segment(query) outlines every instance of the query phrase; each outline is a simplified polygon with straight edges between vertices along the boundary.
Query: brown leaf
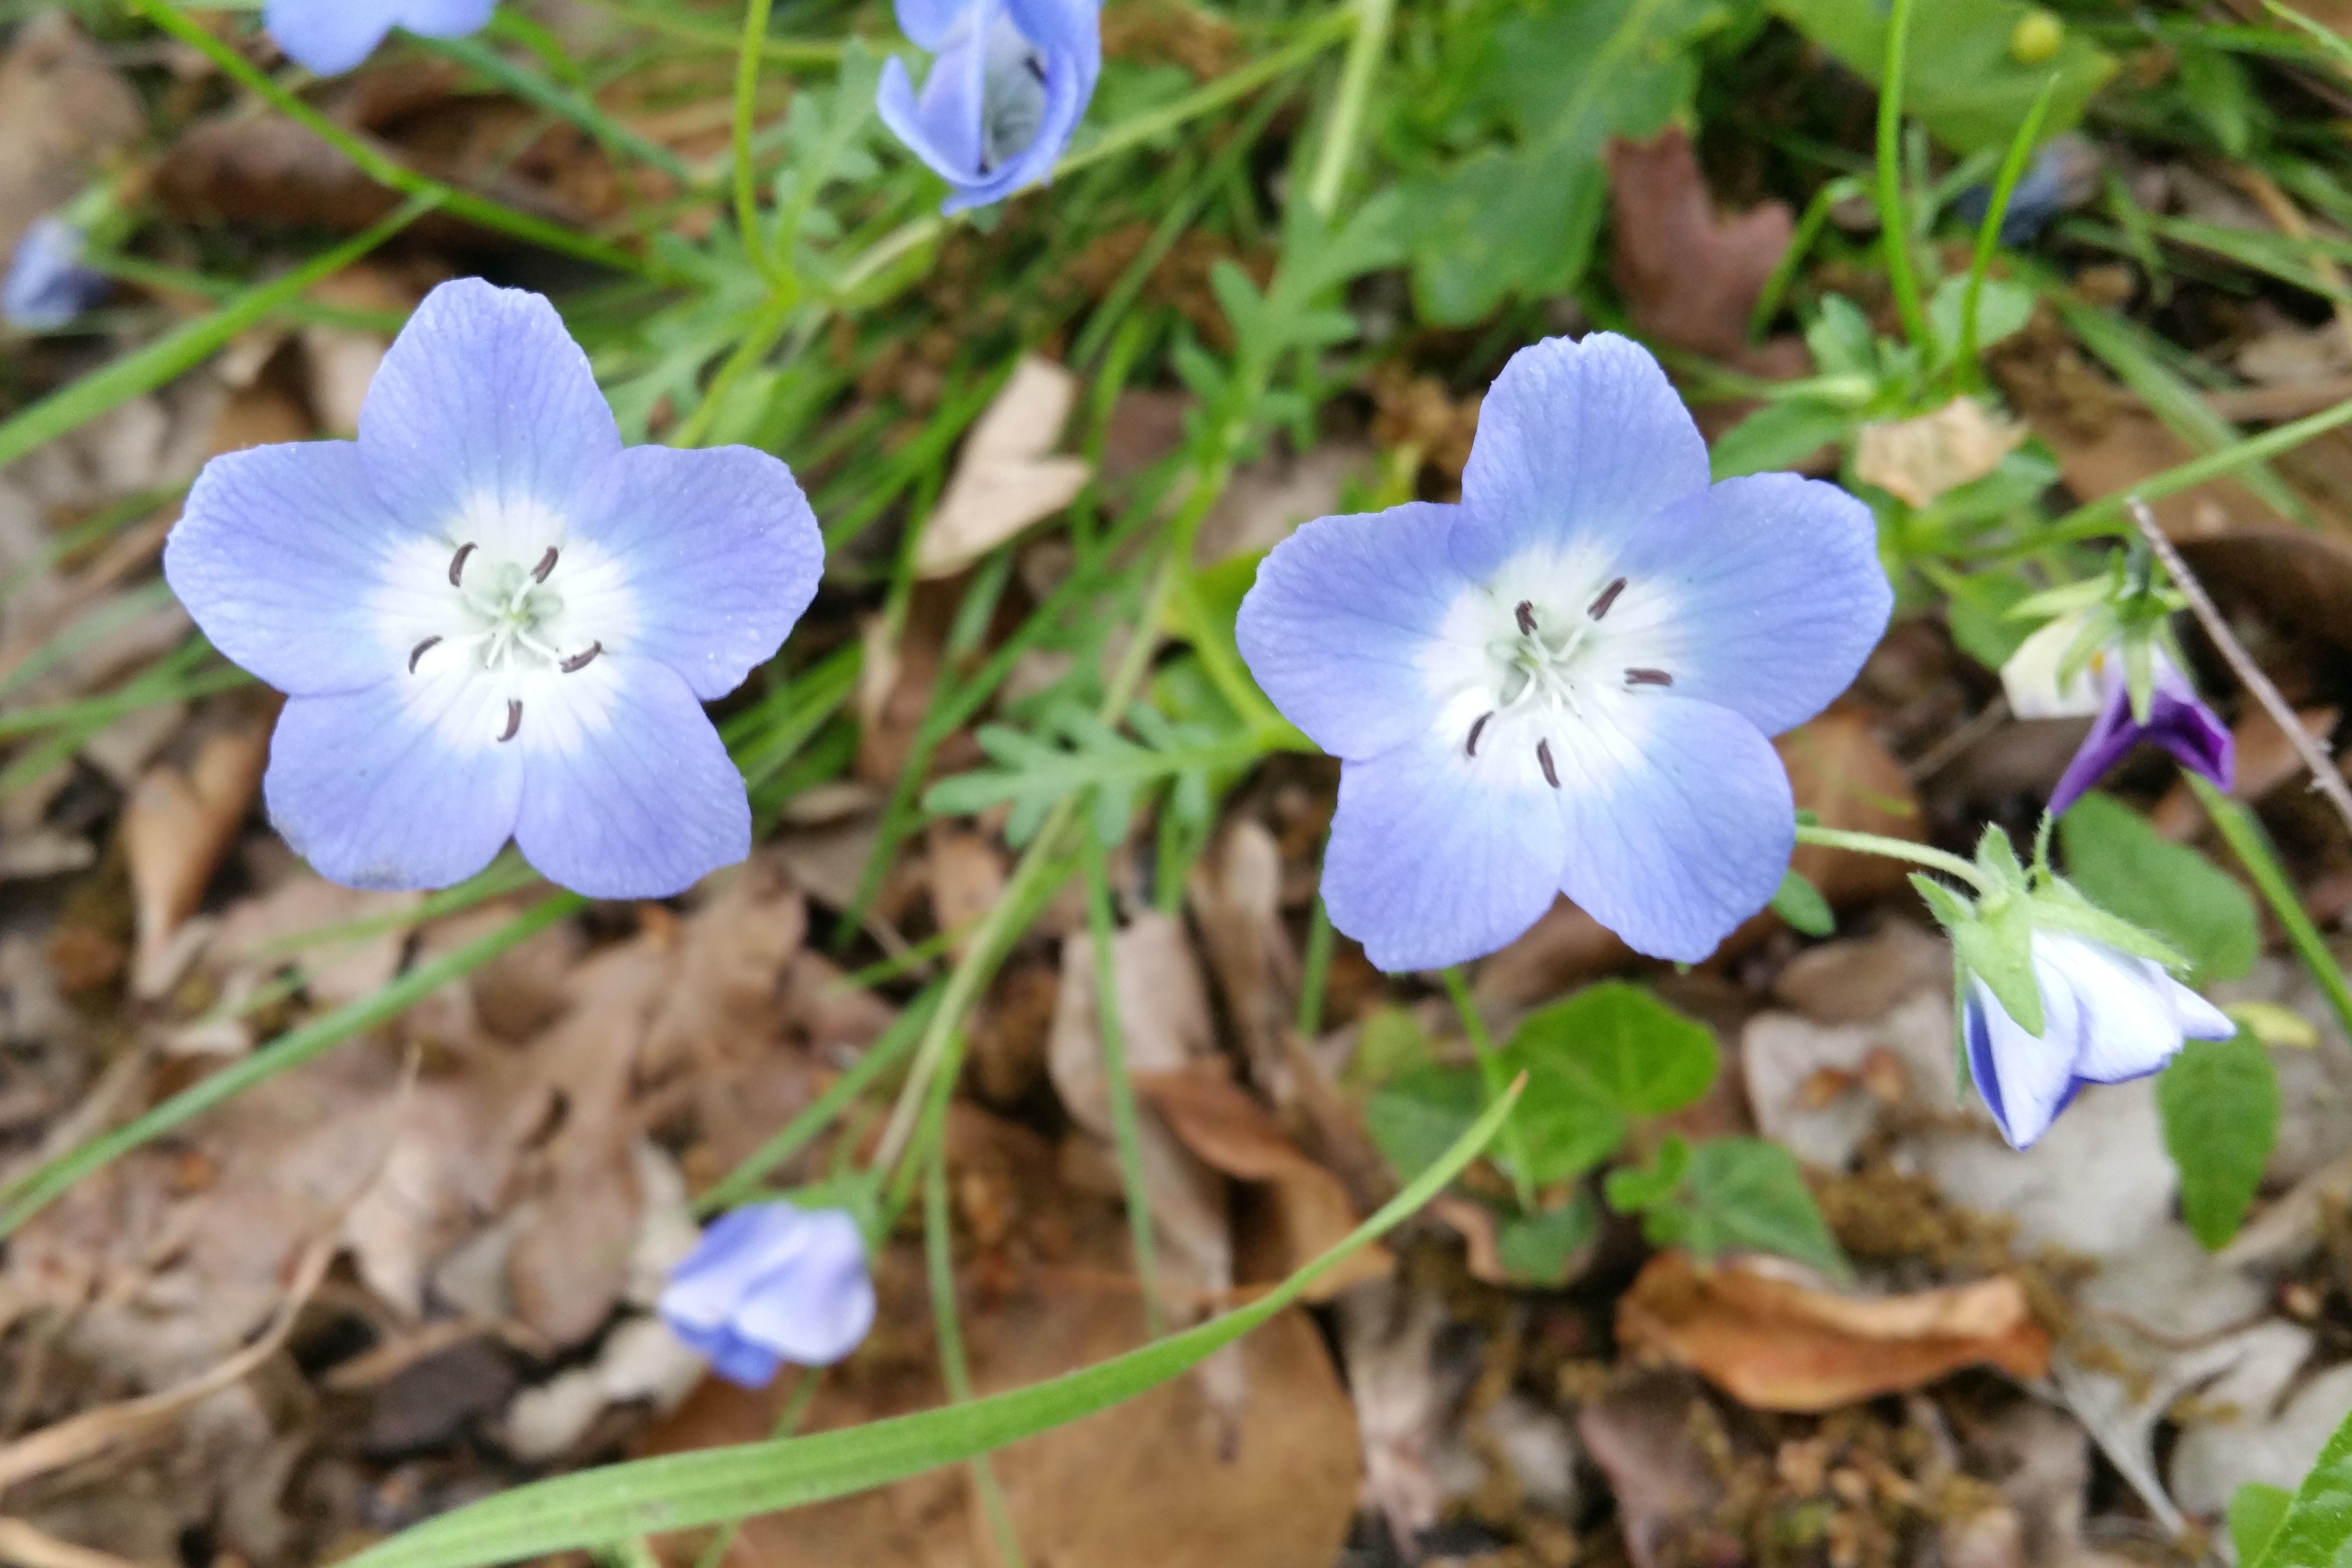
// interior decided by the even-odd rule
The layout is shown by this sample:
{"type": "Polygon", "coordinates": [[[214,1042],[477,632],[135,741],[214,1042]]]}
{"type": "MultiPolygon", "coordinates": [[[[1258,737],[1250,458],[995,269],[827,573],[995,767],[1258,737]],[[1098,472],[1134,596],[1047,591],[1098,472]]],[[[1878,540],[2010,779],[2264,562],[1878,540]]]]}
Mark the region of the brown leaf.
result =
{"type": "Polygon", "coordinates": [[[140,136],[143,120],[138,98],[64,9],[46,9],[22,26],[0,66],[0,256],[13,256],[24,230],[80,193],[94,166],[140,136]]]}
{"type": "Polygon", "coordinates": [[[1627,1551],[1636,1568],[1659,1568],[1667,1563],[1742,1561],[1735,1544],[1729,1553],[1705,1551],[1711,1518],[1724,1496],[1724,1486],[1699,1439],[1699,1417],[1712,1415],[1694,1384],[1682,1374],[1656,1371],[1633,1377],[1579,1408],[1575,1428],[1590,1455],[1607,1478],[1617,1506],[1627,1551]]]}
{"type": "Polygon", "coordinates": [[[1670,127],[1650,143],[1613,140],[1608,152],[1615,238],[1613,273],[1633,322],[1646,334],[1686,349],[1737,362],[1748,353],[1748,319],[1793,236],[1793,218],[1784,204],[1770,201],[1734,218],[1717,214],[1686,135],[1679,127],[1670,127]]]}
{"type": "MultiPolygon", "coordinates": [[[[2306,771],[2301,756],[2265,708],[2251,702],[2245,716],[2234,728],[2234,773],[2231,795],[2242,800],[2257,801],[2306,771]]],[[[2208,822],[2203,808],[2186,783],[2176,783],[2150,811],[2150,823],[2164,837],[2185,841],[2198,837],[2208,822]]],[[[2325,747],[2339,714],[2333,706],[2306,709],[2297,715],[2305,732],[2325,747]]]]}
{"type": "Polygon", "coordinates": [[[150,771],[125,806],[121,830],[128,855],[136,910],[137,952],[134,986],[142,995],[156,995],[171,983],[172,941],[197,907],[206,885],[250,809],[268,759],[271,720],[267,716],[205,739],[186,772],[165,765],[150,771]]]}
{"type": "Polygon", "coordinates": [[[2027,429],[1994,413],[1975,397],[1959,396],[1933,413],[1901,421],[1879,421],[1862,426],[1856,455],[1856,472],[1859,479],[1885,489],[1913,507],[1926,507],[1948,491],[1989,474],[2026,438],[2027,429]]]}
{"type": "MultiPolygon", "coordinates": [[[[1843,704],[1775,740],[1774,746],[1788,769],[1797,807],[1812,812],[1823,826],[1874,834],[1916,842],[1926,838],[1925,817],[1902,765],[1874,735],[1866,710],[1843,704]]],[[[1903,886],[1907,868],[1885,858],[1800,844],[1791,858],[1792,868],[1811,880],[1834,908],[1866,901],[1903,886]]]]}
{"type": "MultiPolygon", "coordinates": [[[[1007,878],[1004,858],[992,837],[942,818],[932,825],[927,837],[929,892],[935,923],[941,931],[970,931],[1003,897],[1007,878]]],[[[969,946],[969,934],[956,938],[950,951],[960,957],[969,946]]]]}
{"type": "Polygon", "coordinates": [[[1024,356],[966,438],[940,502],[925,525],[917,549],[916,572],[923,578],[951,577],[1033,524],[1066,508],[1088,480],[1091,468],[1081,458],[1046,456],[1058,440],[1077,396],[1077,379],[1065,367],[1034,355],[1024,356]]]}
{"type": "Polygon", "coordinates": [[[1678,1251],[1654,1258],[1618,1306],[1619,1344],[1630,1356],[1688,1366],[1754,1409],[1820,1412],[1876,1395],[1921,1386],[1964,1367],[1990,1363],[2022,1379],[2037,1379],[2048,1372],[2051,1337],[2032,1318],[2023,1287],[2008,1276],[1906,1295],[1865,1299],[1802,1284],[1761,1263],[1727,1263],[1705,1269],[1678,1251]]]}
{"type": "Polygon", "coordinates": [[[1255,818],[1236,816],[1222,829],[1187,879],[1185,893],[1255,1083],[1286,1110],[1294,1097],[1285,1040],[1297,1009],[1299,961],[1280,910],[1284,858],[1275,837],[1255,818]]]}

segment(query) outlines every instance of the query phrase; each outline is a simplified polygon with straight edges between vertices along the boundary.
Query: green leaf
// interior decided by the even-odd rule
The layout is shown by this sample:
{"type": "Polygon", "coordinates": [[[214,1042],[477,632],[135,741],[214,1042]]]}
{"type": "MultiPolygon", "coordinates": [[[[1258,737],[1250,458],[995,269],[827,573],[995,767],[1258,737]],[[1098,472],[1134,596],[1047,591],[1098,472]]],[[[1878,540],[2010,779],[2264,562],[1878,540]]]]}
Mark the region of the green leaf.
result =
{"type": "Polygon", "coordinates": [[[2158,1079],[2157,1095],[2167,1146],[2180,1172],[2183,1212],[2190,1230],[2209,1250],[2217,1250],[2234,1237],[2253,1198],[2277,1136],[2281,1110],[2280,1089],[2267,1048],[2249,1035],[2221,1041],[2190,1040],[2158,1079]]]}
{"type": "Polygon", "coordinates": [[[1343,1087],[1360,1093],[1377,1090],[1412,1071],[1435,1065],[1434,1052],[1428,1035],[1410,1009],[1384,1005],[1363,1018],[1358,1027],[1357,1043],[1339,1076],[1343,1087]]]}
{"type": "Polygon", "coordinates": [[[1778,1143],[1754,1138],[1730,1137],[1706,1141],[1694,1149],[1679,1195],[1652,1207],[1645,1229],[1659,1243],[1684,1245],[1703,1258],[1731,1250],[1762,1251],[1790,1258],[1842,1279],[1851,1270],[1822,1217],[1793,1155],[1778,1143]]]}
{"type": "Polygon", "coordinates": [[[2262,1553],[2246,1568],[2335,1568],[2352,1557],[2352,1416],[2347,1416],[2327,1441],[2316,1463],[2296,1489],[2283,1518],[2279,1520],[2262,1553]]]}
{"type": "Polygon", "coordinates": [[[1793,397],[1764,404],[1719,437],[1711,450],[1711,471],[1717,480],[1789,468],[1823,447],[1842,442],[1851,435],[1860,419],[1856,410],[1847,405],[1804,397],[1793,397]]]}
{"type": "Polygon", "coordinates": [[[2247,973],[2260,950],[2260,927],[2253,901],[2240,884],[2194,848],[2164,839],[2143,816],[2112,797],[2095,791],[2083,796],[2061,819],[2060,831],[2069,881],[2093,902],[2116,916],[2154,931],[2191,962],[2196,981],[2234,978],[2247,973]]]}
{"type": "Polygon", "coordinates": [[[2293,1500],[2293,1493],[2262,1482],[2245,1482],[2232,1495],[2227,1508],[2227,1525],[2239,1564],[2245,1568],[2256,1563],[2283,1521],[2293,1500]]]}
{"type": "Polygon", "coordinates": [[[1643,1168],[1627,1167],[1610,1172],[1603,1186],[1610,1207],[1620,1214],[1633,1214],[1671,1200],[1689,1172],[1692,1153],[1691,1144],[1678,1135],[1669,1135],[1663,1142],[1652,1165],[1643,1168]]]}
{"type": "Polygon", "coordinates": [[[1428,1168],[1478,1115],[1486,1098],[1482,1078],[1475,1068],[1431,1065],[1404,1072],[1372,1096],[1363,1108],[1366,1131],[1393,1170],[1402,1176],[1428,1168]]]}
{"type": "Polygon", "coordinates": [[[1792,868],[1786,872],[1770,902],[1770,908],[1790,927],[1804,935],[1819,938],[1832,935],[1836,928],[1835,913],[1815,886],[1792,868]]]}
{"type": "Polygon", "coordinates": [[[1564,166],[1536,150],[1486,147],[1449,169],[1419,174],[1402,185],[1416,241],[1412,278],[1418,315],[1434,325],[1461,325],[1483,320],[1513,293],[1538,296],[1565,291],[1580,278],[1589,264],[1606,205],[1607,185],[1600,163],[1592,159],[1564,166]]]}
{"type": "Polygon", "coordinates": [[[349,1568],[475,1568],[789,1509],[855,1493],[977,1456],[1099,1411],[1173,1378],[1288,1307],[1328,1269],[1418,1210],[1454,1178],[1499,1128],[1513,1101],[1502,1098],[1419,1179],[1339,1244],[1252,1304],[1186,1331],[1080,1371],[989,1397],[815,1436],[740,1445],[595,1468],[522,1487],[430,1520],[349,1560],[349,1568]]]}
{"type": "Polygon", "coordinates": [[[1531,1168],[1521,1174],[1538,1184],[1572,1178],[1597,1164],[1622,1143],[1630,1117],[1664,1114],[1688,1105],[1706,1093],[1718,1068],[1712,1033],[1633,984],[1608,981],[1528,1016],[1501,1055],[1506,1071],[1526,1070],[1529,1077],[1519,1121],[1531,1168]]]}
{"type": "MultiPolygon", "coordinates": [[[[1979,309],[1979,348],[1988,348],[2022,330],[2032,317],[2038,297],[2033,289],[2018,282],[1989,278],[1983,283],[1979,309]]],[[[1964,274],[1946,278],[1938,286],[1927,307],[1928,321],[1947,359],[1958,353],[1969,278],[1964,274]]]]}
{"type": "MultiPolygon", "coordinates": [[[[2036,8],[2020,0],[1937,0],[1913,8],[1903,107],[1948,146],[1960,153],[2006,148],[2053,73],[2060,79],[2045,118],[2045,134],[2054,135],[2078,123],[2087,101],[2116,69],[2116,61],[2075,29],[2068,28],[2055,56],[2029,64],[2018,61],[2010,51],[2018,24],[2036,8]]],[[[1770,8],[1874,84],[1877,81],[1885,59],[1886,9],[1882,0],[1770,0],[1770,8]]]]}
{"type": "Polygon", "coordinates": [[[1948,578],[1943,584],[1947,595],[1947,618],[1953,638],[1962,651],[1989,669],[1998,671],[2036,628],[2011,614],[2032,592],[2032,585],[2020,568],[2012,566],[1948,578]]]}
{"type": "Polygon", "coordinates": [[[1537,1287],[1557,1287],[1566,1283],[1570,1263],[1598,1237],[1600,1217],[1589,1194],[1580,1190],[1561,1206],[1530,1215],[1512,1214],[1498,1220],[1496,1246],[1500,1261],[1514,1282],[1537,1287]]]}

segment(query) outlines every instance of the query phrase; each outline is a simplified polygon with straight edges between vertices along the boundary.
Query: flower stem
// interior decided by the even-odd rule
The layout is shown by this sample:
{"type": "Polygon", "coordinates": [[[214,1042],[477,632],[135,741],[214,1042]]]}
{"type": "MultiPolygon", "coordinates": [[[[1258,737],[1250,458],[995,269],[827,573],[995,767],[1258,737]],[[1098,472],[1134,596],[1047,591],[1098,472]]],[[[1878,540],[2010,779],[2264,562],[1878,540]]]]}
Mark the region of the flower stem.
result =
{"type": "Polygon", "coordinates": [[[1319,152],[1307,198],[1318,216],[1328,222],[1334,215],[1361,125],[1365,105],[1389,36],[1394,0],[1355,0],[1355,30],[1348,51],[1328,130],[1319,152]]]}
{"type": "Polygon", "coordinates": [[[752,138],[757,87],[772,0],[747,0],[743,32],[739,52],[732,129],[734,201],[739,229],[747,256],[772,284],[776,280],[776,265],[762,239],[758,224],[752,138]]]}
{"type": "Polygon", "coordinates": [[[1903,89],[1912,0],[1893,0],[1889,20],[1876,132],[1877,192],[1883,246],[1890,285],[1908,339],[1924,351],[1931,345],[1931,338],[1910,253],[1911,241],[1904,198],[1900,149],[1903,89]]]}
{"type": "MultiPolygon", "coordinates": [[[[1511,1078],[1467,989],[1460,966],[1448,966],[1443,973],[1444,984],[1477,1058],[1488,1103],[1499,1101],[1508,1091],[1511,1078]]],[[[1501,1140],[1522,1211],[1532,1213],[1536,1206],[1524,1128],[1515,1118],[1503,1124],[1501,1140]]]]}
{"type": "Polygon", "coordinates": [[[1985,890],[1985,879],[1976,866],[1959,857],[1924,845],[1875,834],[1859,833],[1800,823],[1795,835],[1800,843],[1875,855],[1909,862],[1952,876],[1979,892],[1985,890]]]}

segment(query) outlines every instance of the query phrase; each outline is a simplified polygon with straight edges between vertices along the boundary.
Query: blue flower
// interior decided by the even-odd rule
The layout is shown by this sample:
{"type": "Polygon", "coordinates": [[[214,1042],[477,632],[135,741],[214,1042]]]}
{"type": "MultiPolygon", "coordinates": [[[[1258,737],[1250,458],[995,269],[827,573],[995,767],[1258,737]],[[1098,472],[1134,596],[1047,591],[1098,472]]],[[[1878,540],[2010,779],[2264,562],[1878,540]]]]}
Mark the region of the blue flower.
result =
{"type": "Polygon", "coordinates": [[[320,77],[346,72],[362,63],[396,26],[429,37],[453,37],[469,35],[488,25],[497,0],[268,0],[264,18],[265,29],[286,55],[320,77]]]}
{"type": "Polygon", "coordinates": [[[264,792],[275,826],[321,874],[357,888],[411,889],[449,885],[485,867],[510,837],[550,879],[597,898],[665,897],[749,853],[751,823],[743,782],[699,704],[724,695],[773,652],[814,593],[823,546],[805,499],[784,464],[749,447],[626,449],[586,360],[544,298],[467,279],[436,288],[398,336],[366,396],[357,441],[270,445],[215,458],[198,478],[164,551],[167,579],[215,647],[289,697],[274,738],[264,792]]]}
{"type": "Polygon", "coordinates": [[[1970,974],[1962,1007],[1969,1068],[1978,1089],[2007,1142],[2021,1150],[2038,1141],[2084,1083],[2116,1083],[2158,1072],[2181,1048],[2184,1038],[2230,1039],[2237,1028],[2229,1018],[2149,959],[2130,955],[2093,939],[2063,931],[2036,931],[2032,937],[2032,964],[2044,1015],[2039,1037],[2014,1021],[1982,979],[1970,974]]]}
{"type": "Polygon", "coordinates": [[[36,220],[21,236],[5,281],[0,281],[0,319],[25,331],[46,331],[65,326],[95,303],[107,289],[108,278],[79,264],[87,241],[79,227],[50,215],[36,220]]]}
{"type": "Polygon", "coordinates": [[[1528,928],[1561,891],[1643,953],[1696,962],[1771,897],[1786,870],[1795,832],[1790,784],[1767,736],[1805,721],[1847,686],[1885,626],[1892,603],[1868,508],[1832,486],[1785,474],[1710,484],[1705,442],[1653,358],[1623,337],[1547,340],[1513,356],[1486,395],[1458,505],[1422,503],[1308,522],[1267,556],[1239,615],[1239,645],[1259,684],[1288,719],[1344,763],[1322,886],[1330,918],[1385,971],[1441,967],[1494,951],[1528,928]]]}
{"type": "Polygon", "coordinates": [[[894,134],[953,187],[941,210],[948,213],[988,204],[1048,178],[1093,94],[1100,68],[1098,0],[898,0],[897,16],[908,38],[935,56],[919,99],[903,63],[895,57],[885,62],[877,96],[878,112],[894,134]]]}
{"type": "Polygon", "coordinates": [[[780,1201],[732,1210],[710,1226],[695,1251],[673,1270],[658,1302],[659,1314],[681,1341],[707,1357],[719,1374],[747,1388],[765,1385],[782,1363],[812,1366],[831,1364],[848,1355],[866,1336],[877,1311],[864,1239],[856,1220],[842,1210],[804,1211],[780,1201]]]}
{"type": "Polygon", "coordinates": [[[2101,659],[2102,702],[2094,726],[2054,788],[2048,808],[2054,816],[2062,814],[2144,740],[2168,751],[2185,767],[2201,774],[2225,794],[2234,786],[2234,739],[2229,729],[2200,699],[2193,686],[2160,646],[2151,646],[2152,677],[2148,711],[2145,724],[2135,716],[2123,658],[2110,653],[2101,659]]]}

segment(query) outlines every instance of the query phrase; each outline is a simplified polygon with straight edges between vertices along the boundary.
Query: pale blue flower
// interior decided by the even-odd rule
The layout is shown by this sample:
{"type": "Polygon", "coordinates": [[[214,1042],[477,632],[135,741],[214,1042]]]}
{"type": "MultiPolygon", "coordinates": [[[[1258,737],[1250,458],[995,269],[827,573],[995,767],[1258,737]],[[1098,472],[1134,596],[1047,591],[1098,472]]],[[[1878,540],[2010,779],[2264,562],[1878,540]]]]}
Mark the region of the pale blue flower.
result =
{"type": "Polygon", "coordinates": [[[215,458],[196,481],[165,549],[165,575],[212,643],[288,697],[273,742],[264,795],[278,831],[325,876],[358,888],[414,889],[449,885],[484,868],[510,837],[550,879],[597,898],[665,897],[749,853],[751,819],[742,779],[699,704],[723,696],[772,655],[814,594],[823,546],[805,499],[784,464],[750,447],[626,449],[585,358],[543,297],[467,279],[436,288],[397,338],[367,395],[356,440],[273,445],[215,458]]]}
{"type": "Polygon", "coordinates": [[[2038,1037],[2015,1021],[1982,979],[1969,975],[1962,1009],[1970,1073],[2006,1141],[2021,1150],[2038,1141],[2084,1083],[2116,1083],[2158,1072],[2182,1047],[2184,1039],[2223,1040],[2236,1034],[2236,1025],[2199,994],[2172,978],[2159,963],[2071,932],[2037,931],[2032,935],[2032,964],[2044,1015],[2042,1033],[2038,1037]]]}
{"type": "Polygon", "coordinates": [[[264,15],[265,29],[288,57],[320,77],[349,71],[362,62],[396,26],[425,37],[446,38],[470,35],[488,25],[497,0],[268,0],[264,15]]]}
{"type": "Polygon", "coordinates": [[[803,1211],[788,1203],[774,1202],[734,1209],[712,1224],[693,1253],[673,1270],[657,1304],[661,1317],[683,1342],[709,1359],[715,1371],[740,1385],[757,1388],[770,1383],[781,1363],[825,1366],[846,1357],[866,1337],[877,1311],[863,1235],[852,1215],[842,1210],[803,1211]]]}
{"type": "Polygon", "coordinates": [[[897,16],[908,39],[935,55],[919,98],[904,64],[895,57],[885,62],[877,96],[878,113],[895,135],[952,186],[943,212],[986,205],[1048,178],[1092,96],[1100,70],[1099,0],[898,0],[897,16]]]}
{"type": "Polygon", "coordinates": [[[1783,474],[1710,483],[1705,442],[1654,359],[1623,337],[1547,340],[1513,356],[1485,400],[1459,505],[1422,503],[1309,522],[1269,554],[1239,615],[1239,646],[1259,684],[1288,719],[1344,763],[1322,886],[1330,918],[1385,971],[1436,968],[1492,952],[1528,929],[1562,891],[1643,953],[1696,962],[1770,899],[1786,871],[1795,832],[1790,784],[1767,737],[1809,719],[1848,685],[1885,626],[1892,605],[1868,509],[1835,487],[1783,474]]]}
{"type": "Polygon", "coordinates": [[[20,237],[5,281],[0,281],[0,319],[25,331],[46,331],[64,327],[99,300],[109,285],[106,276],[80,265],[87,241],[81,230],[62,219],[49,215],[36,220],[20,237]]]}

